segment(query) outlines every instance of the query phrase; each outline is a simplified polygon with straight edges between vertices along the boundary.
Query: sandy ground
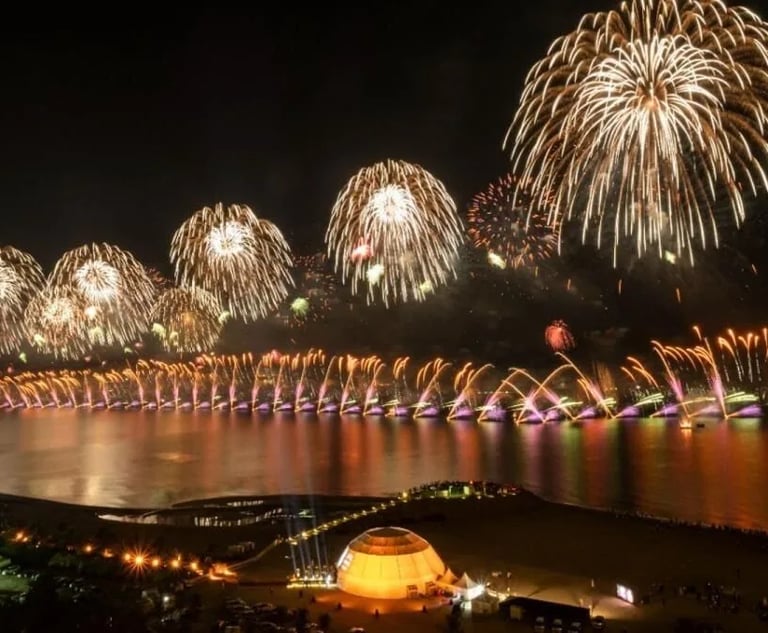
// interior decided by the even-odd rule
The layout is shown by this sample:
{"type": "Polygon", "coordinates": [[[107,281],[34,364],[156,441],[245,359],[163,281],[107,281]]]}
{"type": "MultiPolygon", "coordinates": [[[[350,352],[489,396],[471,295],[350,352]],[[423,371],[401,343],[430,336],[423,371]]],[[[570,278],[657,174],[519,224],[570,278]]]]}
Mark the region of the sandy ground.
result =
{"type": "MultiPolygon", "coordinates": [[[[768,592],[768,538],[733,532],[666,524],[544,502],[526,493],[511,498],[413,501],[339,525],[323,535],[304,551],[320,551],[322,562],[334,563],[347,543],[365,529],[386,525],[407,527],[427,539],[456,574],[466,572],[477,581],[489,582],[505,593],[589,606],[609,619],[609,631],[672,631],[677,618],[690,617],[722,624],[726,632],[768,631],[768,625],[758,622],[753,606],[768,592]],[[677,597],[675,589],[682,584],[701,588],[705,582],[734,587],[744,596],[742,611],[736,615],[709,611],[694,597],[677,597]],[[663,583],[666,588],[665,604],[656,598],[649,605],[631,606],[614,597],[617,582],[630,586],[638,596],[648,591],[652,583],[663,583]]],[[[346,632],[353,625],[373,632],[445,630],[445,619],[450,607],[438,600],[427,601],[427,614],[421,612],[424,601],[375,601],[356,598],[334,591],[315,591],[316,603],[309,603],[309,594],[285,589],[285,582],[293,567],[287,544],[274,549],[257,562],[241,570],[242,583],[272,583],[272,586],[221,586],[211,583],[201,588],[209,607],[219,605],[221,592],[240,594],[250,602],[269,602],[290,607],[306,606],[315,619],[325,610],[332,615],[332,630],[346,632]]],[[[250,539],[264,544],[281,532],[284,525],[232,528],[170,528],[162,526],[133,527],[110,524],[106,531],[120,542],[164,541],[166,547],[208,548],[250,539]]],[[[34,501],[5,499],[8,519],[22,519],[38,525],[42,531],[56,530],[59,522],[66,522],[76,538],[84,538],[104,527],[91,509],[34,501]]],[[[496,616],[466,616],[464,630],[482,632],[531,630],[530,624],[504,623],[496,616]]],[[[360,507],[347,499],[345,507],[360,507]]]]}
{"type": "MultiPolygon", "coordinates": [[[[417,633],[421,631],[446,631],[446,619],[451,607],[443,600],[438,599],[411,601],[407,600],[397,601],[371,600],[350,596],[338,590],[320,590],[306,591],[300,598],[298,590],[290,590],[283,587],[240,587],[229,585],[212,589],[209,596],[217,602],[225,597],[239,596],[251,603],[262,602],[284,605],[290,608],[307,607],[313,622],[324,612],[331,615],[331,632],[346,632],[352,627],[363,627],[368,633],[417,633]],[[314,595],[316,601],[312,603],[309,595],[314,595]],[[423,605],[427,605],[427,613],[422,612],[423,605]],[[377,608],[380,614],[377,619],[374,614],[377,608]],[[337,603],[342,603],[342,610],[337,609],[337,603]]],[[[694,600],[684,599],[669,601],[665,607],[653,606],[633,607],[607,596],[598,596],[595,612],[607,615],[609,632],[625,630],[635,633],[648,633],[673,630],[676,618],[685,617],[721,624],[725,631],[749,633],[768,629],[765,624],[759,623],[753,613],[718,617],[704,611],[694,600]]],[[[466,632],[491,633],[506,631],[532,631],[531,623],[503,621],[498,615],[481,615],[466,613],[463,617],[463,627],[466,632]]],[[[539,592],[537,598],[569,602],[569,588],[550,588],[539,592]]]]}

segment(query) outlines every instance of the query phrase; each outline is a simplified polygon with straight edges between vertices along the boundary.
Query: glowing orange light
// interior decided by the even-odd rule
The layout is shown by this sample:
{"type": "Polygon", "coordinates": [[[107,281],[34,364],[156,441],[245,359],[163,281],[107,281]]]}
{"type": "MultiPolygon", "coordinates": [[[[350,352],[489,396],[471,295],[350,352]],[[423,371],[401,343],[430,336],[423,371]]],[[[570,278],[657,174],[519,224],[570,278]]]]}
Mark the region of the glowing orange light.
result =
{"type": "Polygon", "coordinates": [[[212,573],[217,575],[224,576],[231,576],[235,573],[231,571],[226,564],[215,564],[212,570],[212,573]]]}

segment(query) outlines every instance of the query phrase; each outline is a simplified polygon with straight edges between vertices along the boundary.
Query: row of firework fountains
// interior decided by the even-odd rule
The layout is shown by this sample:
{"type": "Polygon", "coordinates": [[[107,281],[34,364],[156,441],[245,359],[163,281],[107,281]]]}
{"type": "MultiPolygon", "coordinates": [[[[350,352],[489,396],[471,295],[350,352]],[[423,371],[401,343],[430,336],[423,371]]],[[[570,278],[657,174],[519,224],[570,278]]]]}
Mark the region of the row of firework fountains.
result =
{"type": "MultiPolygon", "coordinates": [[[[650,250],[677,260],[719,240],[717,207],[727,206],[731,224],[738,226],[746,216],[745,195],[768,187],[765,163],[768,156],[768,25],[750,10],[717,0],[625,0],[617,10],[586,15],[573,32],[556,40],[527,76],[519,106],[504,142],[513,159],[510,174],[473,200],[465,224],[443,183],[419,166],[391,159],[359,170],[342,189],[332,209],[326,235],[327,255],[339,281],[370,303],[391,304],[423,299],[456,277],[460,251],[466,235],[500,269],[533,264],[556,253],[571,219],[579,225],[582,242],[592,235],[597,246],[613,241],[614,262],[620,247],[628,242],[639,256],[650,250]]],[[[295,316],[312,310],[310,295],[288,296],[294,286],[291,251],[280,230],[245,206],[219,204],[196,211],[175,233],[170,250],[176,286],[159,291],[150,274],[131,254],[113,245],[87,245],[65,253],[46,280],[33,257],[7,246],[0,253],[0,350],[11,353],[26,340],[42,352],[67,358],[80,357],[95,347],[131,345],[150,327],[169,350],[204,351],[212,349],[227,317],[250,321],[267,317],[288,300],[295,316]]]]}
{"type": "Polygon", "coordinates": [[[768,327],[757,333],[736,334],[733,330],[710,340],[695,327],[696,340],[686,347],[653,342],[651,359],[644,363],[632,356],[615,371],[601,362],[584,369],[564,354],[558,353],[559,364],[543,377],[523,368],[509,368],[505,373],[491,365],[459,364],[436,358],[420,364],[402,356],[387,364],[380,357],[331,356],[319,350],[296,354],[282,354],[276,351],[262,355],[198,356],[194,361],[170,363],[157,360],[140,360],[134,364],[100,370],[55,370],[10,375],[0,379],[0,407],[9,411],[28,408],[81,408],[90,410],[233,411],[238,413],[349,415],[373,417],[470,419],[480,421],[540,422],[597,418],[665,417],[696,418],[761,417],[768,387],[768,327]]]}

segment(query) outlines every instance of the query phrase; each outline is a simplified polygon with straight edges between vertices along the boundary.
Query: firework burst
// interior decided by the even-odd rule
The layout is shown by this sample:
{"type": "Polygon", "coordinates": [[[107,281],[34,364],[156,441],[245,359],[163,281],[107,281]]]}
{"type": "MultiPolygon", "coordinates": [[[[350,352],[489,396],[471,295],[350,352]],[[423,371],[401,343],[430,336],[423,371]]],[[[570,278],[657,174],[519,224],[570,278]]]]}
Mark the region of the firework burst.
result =
{"type": "Polygon", "coordinates": [[[42,288],[44,284],[44,278],[41,267],[32,256],[9,246],[0,247],[0,353],[11,353],[16,351],[26,335],[25,328],[24,311],[31,300],[42,288]]]}
{"type": "Polygon", "coordinates": [[[223,315],[220,305],[213,295],[202,289],[189,287],[191,288],[173,288],[166,291],[160,296],[152,314],[152,331],[160,340],[167,351],[182,353],[211,352],[218,339],[223,325],[223,315]]]}
{"type": "Polygon", "coordinates": [[[64,360],[75,359],[85,354],[91,348],[93,336],[99,336],[98,332],[89,333],[85,312],[87,306],[81,294],[72,287],[48,285],[31,300],[25,311],[25,319],[29,340],[33,347],[42,353],[49,354],[64,360]]]}
{"type": "Polygon", "coordinates": [[[94,345],[125,345],[136,340],[146,331],[149,318],[149,311],[155,296],[155,287],[142,264],[129,252],[108,244],[89,244],[66,252],[57,263],[49,280],[50,286],[70,289],[79,295],[84,304],[83,312],[94,345]]]}
{"type": "Polygon", "coordinates": [[[182,224],[173,237],[171,249],[171,259],[175,267],[177,284],[199,287],[211,293],[234,317],[249,321],[269,316],[287,296],[293,282],[289,271],[292,265],[290,249],[280,230],[271,222],[258,218],[248,206],[235,204],[225,207],[220,202],[213,207],[204,207],[182,224]]]}
{"type": "Polygon", "coordinates": [[[352,294],[358,295],[362,283],[369,304],[379,300],[386,306],[393,302],[421,301],[433,289],[447,283],[450,278],[455,278],[455,268],[462,239],[462,228],[452,199],[441,182],[419,166],[400,161],[389,160],[363,169],[353,176],[340,193],[333,208],[326,238],[329,254],[344,282],[351,281],[352,294]]]}
{"type": "Polygon", "coordinates": [[[768,114],[768,25],[744,7],[729,7],[720,0],[626,0],[618,10],[586,15],[575,32],[556,40],[545,57],[529,72],[519,108],[504,144],[512,144],[512,164],[531,185],[534,198],[542,202],[553,195],[549,224],[577,216],[581,221],[582,241],[593,230],[598,248],[605,234],[613,234],[614,254],[625,239],[632,241],[639,255],[651,247],[660,252],[666,248],[692,257],[692,247],[719,243],[714,204],[719,200],[725,201],[737,226],[745,218],[744,191],[754,193],[766,184],[765,161],[768,150],[764,137],[768,114]]]}
{"type": "Polygon", "coordinates": [[[545,341],[552,351],[557,352],[565,352],[575,348],[575,340],[566,322],[561,320],[555,320],[545,330],[545,341]]]}
{"type": "Polygon", "coordinates": [[[324,253],[318,253],[314,255],[296,257],[294,270],[295,290],[289,297],[287,302],[278,312],[278,318],[285,324],[291,327],[296,327],[323,320],[339,302],[338,293],[339,289],[337,281],[331,271],[328,259],[324,253]]]}
{"type": "Polygon", "coordinates": [[[556,252],[558,238],[557,232],[548,222],[548,208],[540,207],[533,202],[526,188],[513,175],[507,175],[475,196],[468,211],[468,236],[475,248],[485,251],[491,265],[500,268],[518,268],[525,265],[536,265],[541,261],[550,257],[556,252]]]}

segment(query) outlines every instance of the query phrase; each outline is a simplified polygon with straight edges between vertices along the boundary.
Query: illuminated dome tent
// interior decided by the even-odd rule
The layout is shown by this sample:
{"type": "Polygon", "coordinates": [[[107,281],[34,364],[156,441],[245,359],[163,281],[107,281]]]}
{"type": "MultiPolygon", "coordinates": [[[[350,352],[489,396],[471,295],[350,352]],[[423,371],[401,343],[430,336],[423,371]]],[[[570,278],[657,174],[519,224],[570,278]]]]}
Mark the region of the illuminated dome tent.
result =
{"type": "Polygon", "coordinates": [[[441,587],[451,584],[456,578],[427,541],[409,530],[395,527],[385,527],[368,530],[350,542],[342,554],[337,565],[337,585],[345,592],[362,597],[391,599],[412,598],[433,593],[441,587]]]}

